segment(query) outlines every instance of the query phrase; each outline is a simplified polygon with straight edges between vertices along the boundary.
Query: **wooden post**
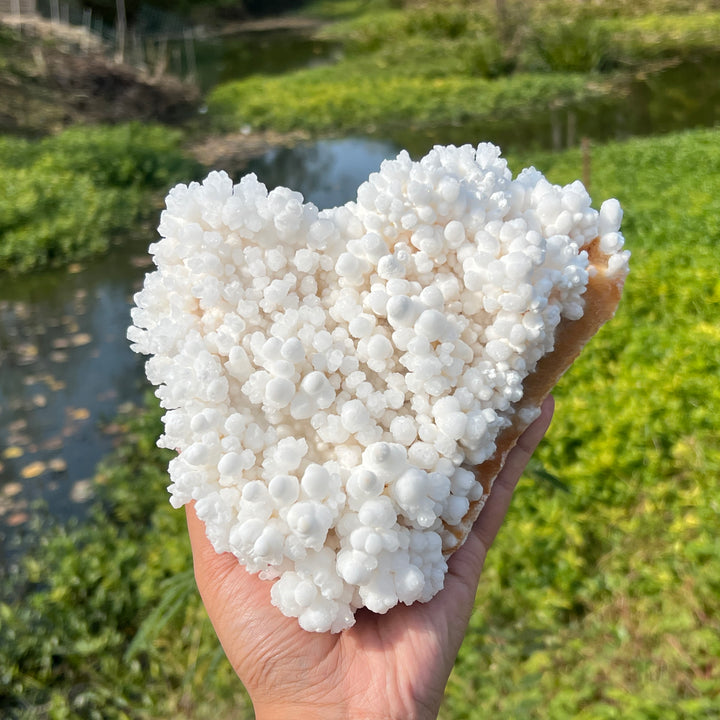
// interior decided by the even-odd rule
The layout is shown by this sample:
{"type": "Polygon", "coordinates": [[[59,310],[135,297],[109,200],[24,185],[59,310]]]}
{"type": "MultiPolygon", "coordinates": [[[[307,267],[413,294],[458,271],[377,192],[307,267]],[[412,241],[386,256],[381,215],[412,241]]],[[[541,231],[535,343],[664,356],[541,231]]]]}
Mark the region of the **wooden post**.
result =
{"type": "Polygon", "coordinates": [[[552,109],[550,114],[552,145],[553,151],[557,152],[562,149],[562,122],[560,112],[558,109],[552,109]]]}
{"type": "Polygon", "coordinates": [[[194,40],[192,28],[188,28],[183,31],[188,75],[191,80],[195,80],[197,71],[196,60],[194,48],[194,40]]]}
{"type": "Polygon", "coordinates": [[[51,22],[55,24],[59,24],[60,20],[59,0],[50,0],[51,22]]]}
{"type": "Polygon", "coordinates": [[[496,0],[496,7],[498,27],[498,35],[501,42],[506,46],[512,39],[512,29],[510,24],[506,2],[506,0],[496,0]]]}
{"type": "Polygon", "coordinates": [[[575,147],[576,143],[577,116],[574,110],[570,109],[567,114],[567,147],[570,148],[575,147]]]}
{"type": "Polygon", "coordinates": [[[85,52],[89,52],[92,38],[92,8],[83,8],[82,24],[84,29],[84,39],[83,43],[85,52]]]}
{"type": "Polygon", "coordinates": [[[124,0],[116,0],[116,44],[115,63],[124,63],[125,47],[125,37],[127,24],[126,15],[125,4],[124,0]]]}
{"type": "Polygon", "coordinates": [[[154,72],[154,78],[161,78],[165,73],[168,66],[168,57],[167,36],[162,36],[156,49],[156,58],[154,72]]]}

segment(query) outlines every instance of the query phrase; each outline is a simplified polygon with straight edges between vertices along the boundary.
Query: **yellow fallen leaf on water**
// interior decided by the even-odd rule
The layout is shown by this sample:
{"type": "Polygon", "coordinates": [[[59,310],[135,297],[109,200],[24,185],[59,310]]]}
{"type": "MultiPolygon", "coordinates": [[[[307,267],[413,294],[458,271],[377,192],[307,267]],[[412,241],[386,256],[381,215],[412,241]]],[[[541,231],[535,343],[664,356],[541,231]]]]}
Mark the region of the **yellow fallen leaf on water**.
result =
{"type": "Polygon", "coordinates": [[[54,435],[42,442],[41,449],[43,450],[50,451],[59,450],[63,445],[63,439],[61,435],[54,435]]]}
{"type": "Polygon", "coordinates": [[[48,465],[51,470],[55,472],[64,472],[67,468],[67,462],[62,458],[58,457],[50,460],[48,465]]]}
{"type": "Polygon", "coordinates": [[[3,494],[7,497],[12,497],[19,494],[22,490],[22,485],[18,482],[12,482],[5,485],[2,490],[3,494]]]}
{"type": "Polygon", "coordinates": [[[118,423],[112,422],[107,424],[102,427],[102,433],[109,435],[117,435],[125,430],[125,425],[118,423]]]}
{"type": "Polygon", "coordinates": [[[29,520],[29,514],[22,512],[15,512],[7,518],[6,522],[9,527],[15,527],[23,524],[29,520]]]}
{"type": "Polygon", "coordinates": [[[19,363],[25,365],[30,364],[37,360],[39,352],[38,347],[34,344],[25,342],[17,345],[15,349],[17,353],[19,363]]]}
{"type": "Polygon", "coordinates": [[[30,315],[30,308],[29,304],[21,301],[13,303],[12,312],[18,317],[22,319],[27,319],[30,315]]]}
{"type": "Polygon", "coordinates": [[[63,389],[66,387],[66,382],[57,380],[53,375],[49,373],[45,373],[36,379],[46,384],[51,391],[55,391],[63,389]]]}
{"type": "Polygon", "coordinates": [[[47,398],[40,394],[36,394],[31,398],[32,403],[35,407],[42,408],[47,405],[47,398]]]}
{"type": "Polygon", "coordinates": [[[66,315],[61,317],[61,323],[66,326],[67,333],[75,333],[79,331],[79,327],[74,316],[70,315],[66,315]]]}
{"type": "Polygon", "coordinates": [[[87,333],[78,333],[70,337],[70,341],[72,345],[76,347],[88,344],[92,341],[92,337],[87,333]]]}
{"type": "Polygon", "coordinates": [[[88,479],[76,481],[71,490],[70,496],[73,501],[79,503],[87,501],[93,494],[93,489],[92,480],[88,479]]]}
{"type": "Polygon", "coordinates": [[[25,479],[30,479],[38,476],[45,472],[47,466],[46,466],[44,462],[36,461],[24,467],[21,471],[21,476],[25,479]]]}
{"type": "Polygon", "coordinates": [[[130,263],[135,267],[141,268],[146,267],[152,264],[152,258],[148,255],[144,255],[140,256],[137,256],[130,258],[130,263]]]}
{"type": "Polygon", "coordinates": [[[52,347],[56,349],[65,349],[70,345],[70,341],[67,338],[61,337],[55,338],[52,342],[52,347]]]}
{"type": "Polygon", "coordinates": [[[66,362],[68,359],[68,354],[63,351],[57,350],[50,353],[49,356],[50,361],[58,363],[66,362]]]}
{"type": "Polygon", "coordinates": [[[10,446],[3,451],[3,456],[7,459],[12,459],[20,457],[25,453],[20,447],[16,446],[10,446]]]}
{"type": "Polygon", "coordinates": [[[76,274],[82,271],[83,270],[83,266],[81,264],[77,263],[72,263],[67,266],[67,273],[70,274],[76,274]]]}
{"type": "Polygon", "coordinates": [[[86,408],[72,408],[68,410],[68,415],[74,420],[84,420],[90,417],[90,411],[86,408]]]}

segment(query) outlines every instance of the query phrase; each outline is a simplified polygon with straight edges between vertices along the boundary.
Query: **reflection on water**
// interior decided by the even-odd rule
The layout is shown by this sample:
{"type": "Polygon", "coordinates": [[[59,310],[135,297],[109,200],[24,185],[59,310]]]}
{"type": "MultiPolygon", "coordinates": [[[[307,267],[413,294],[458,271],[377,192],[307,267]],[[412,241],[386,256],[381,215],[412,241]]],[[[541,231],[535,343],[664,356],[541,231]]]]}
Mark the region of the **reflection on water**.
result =
{"type": "Polygon", "coordinates": [[[310,33],[282,31],[254,31],[196,40],[195,47],[197,82],[202,90],[206,91],[220,83],[245,77],[254,74],[274,75],[298,68],[309,67],[327,61],[335,50],[336,45],[314,38],[310,33]]]}
{"type": "Polygon", "coordinates": [[[33,501],[44,498],[52,515],[64,517],[77,513],[90,495],[90,483],[96,464],[112,447],[112,421],[124,404],[139,401],[143,391],[142,359],[131,352],[124,335],[129,321],[130,294],[145,272],[140,263],[147,263],[145,247],[137,247],[135,257],[126,250],[115,249],[109,256],[83,267],[71,266],[69,270],[44,272],[14,280],[4,280],[0,293],[0,512],[0,528],[24,524],[33,501]]]}
{"type": "Polygon", "coordinates": [[[421,157],[435,144],[476,144],[481,141],[489,141],[501,146],[506,153],[534,150],[560,150],[579,146],[583,137],[600,142],[666,133],[696,127],[714,127],[720,122],[720,51],[680,61],[669,61],[651,71],[646,70],[618,74],[612,77],[598,76],[597,82],[607,86],[598,96],[579,103],[552,108],[544,112],[520,113],[488,119],[480,123],[467,122],[453,126],[442,126],[422,129],[400,128],[388,134],[398,146],[406,147],[414,157],[421,157]]]}
{"type": "MultiPolygon", "coordinates": [[[[383,159],[395,157],[400,149],[394,142],[356,137],[301,144],[291,148],[280,148],[271,151],[261,158],[250,162],[245,171],[256,173],[260,181],[266,184],[269,189],[282,185],[301,192],[307,202],[312,202],[320,209],[338,206],[356,198],[358,185],[369,177],[370,173],[378,170],[383,159]]],[[[239,177],[240,171],[233,175],[239,177]]]]}

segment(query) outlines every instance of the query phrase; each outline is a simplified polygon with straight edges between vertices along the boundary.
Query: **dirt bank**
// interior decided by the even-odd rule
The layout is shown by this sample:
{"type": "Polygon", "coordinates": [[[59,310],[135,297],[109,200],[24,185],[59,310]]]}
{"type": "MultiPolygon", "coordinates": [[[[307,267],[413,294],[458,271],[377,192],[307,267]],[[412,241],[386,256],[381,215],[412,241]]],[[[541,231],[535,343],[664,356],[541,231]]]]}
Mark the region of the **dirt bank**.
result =
{"type": "Polygon", "coordinates": [[[120,122],[129,120],[154,121],[177,124],[195,115],[200,104],[200,94],[196,87],[171,76],[152,77],[148,73],[128,65],[114,62],[101,47],[90,45],[83,48],[62,38],[49,38],[37,28],[24,28],[22,34],[13,29],[0,25],[0,97],[4,98],[0,111],[0,131],[33,135],[55,132],[74,123],[120,122]]]}

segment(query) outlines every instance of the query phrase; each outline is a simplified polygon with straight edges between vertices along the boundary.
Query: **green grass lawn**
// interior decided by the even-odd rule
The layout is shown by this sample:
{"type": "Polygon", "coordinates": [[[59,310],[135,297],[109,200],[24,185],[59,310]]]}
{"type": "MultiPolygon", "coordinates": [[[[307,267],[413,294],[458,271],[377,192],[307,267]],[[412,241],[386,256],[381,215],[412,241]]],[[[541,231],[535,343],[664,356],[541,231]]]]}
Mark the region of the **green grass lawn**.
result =
{"type": "MultiPolygon", "coordinates": [[[[720,130],[701,130],[592,148],[592,196],[620,198],[625,210],[624,232],[633,256],[624,299],[615,319],[603,328],[556,390],[557,413],[537,460],[562,483],[550,484],[533,472],[521,484],[478,589],[476,611],[448,687],[441,718],[563,719],[568,718],[715,718],[720,702],[720,443],[717,423],[720,416],[720,277],[715,259],[720,237],[720,130]]],[[[97,478],[105,498],[91,525],[67,528],[46,537],[20,574],[0,582],[6,595],[0,606],[0,713],[3,717],[194,718],[251,718],[246,698],[224,659],[193,589],[183,513],[171,510],[165,493],[167,455],[153,447],[159,421],[156,409],[132,423],[117,455],[107,460],[97,478]],[[9,596],[16,582],[29,594],[21,603],[9,596]]],[[[513,170],[532,163],[560,184],[582,176],[582,155],[572,152],[511,158],[513,170]]]]}

